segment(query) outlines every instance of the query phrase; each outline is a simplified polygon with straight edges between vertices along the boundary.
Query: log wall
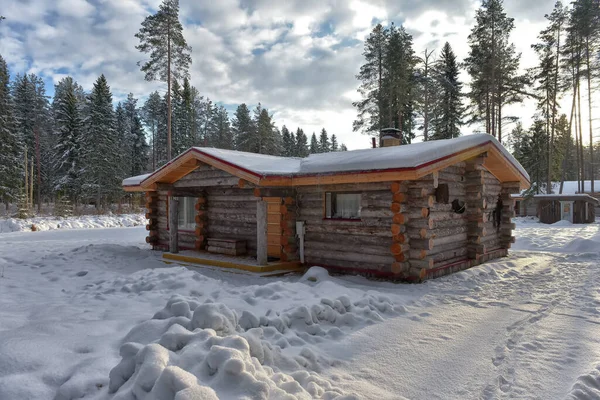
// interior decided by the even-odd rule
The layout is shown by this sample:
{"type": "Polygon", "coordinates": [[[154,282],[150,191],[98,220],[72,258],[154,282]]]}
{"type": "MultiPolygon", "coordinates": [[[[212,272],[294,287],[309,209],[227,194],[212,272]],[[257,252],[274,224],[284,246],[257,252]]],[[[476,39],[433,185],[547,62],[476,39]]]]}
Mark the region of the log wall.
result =
{"type": "Polygon", "coordinates": [[[465,171],[466,163],[459,163],[432,174],[427,175],[418,180],[407,182],[408,190],[409,217],[407,224],[407,230],[410,242],[409,261],[410,266],[409,277],[419,279],[423,279],[428,275],[428,271],[442,266],[462,261],[467,258],[468,228],[468,216],[466,212],[458,213],[453,211],[452,202],[456,200],[461,204],[465,204],[467,200],[465,171]],[[436,180],[438,185],[448,185],[448,202],[436,199],[436,180]]]}
{"type": "Polygon", "coordinates": [[[385,183],[373,183],[307,186],[297,187],[296,208],[297,219],[305,222],[306,231],[304,247],[305,260],[308,265],[319,265],[351,269],[365,273],[389,272],[395,260],[390,249],[393,243],[391,228],[394,213],[389,206],[393,203],[393,194],[391,190],[391,182],[385,183]],[[325,192],[361,192],[361,220],[324,219],[325,192]]]}

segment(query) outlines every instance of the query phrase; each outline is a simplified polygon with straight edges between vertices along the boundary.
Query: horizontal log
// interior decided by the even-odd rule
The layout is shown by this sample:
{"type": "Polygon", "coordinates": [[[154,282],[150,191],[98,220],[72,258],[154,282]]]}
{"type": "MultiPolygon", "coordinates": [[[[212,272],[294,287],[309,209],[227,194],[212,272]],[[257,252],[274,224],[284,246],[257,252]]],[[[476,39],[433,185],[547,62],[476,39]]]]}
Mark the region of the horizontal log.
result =
{"type": "Polygon", "coordinates": [[[416,239],[423,239],[427,238],[427,234],[428,230],[427,228],[422,228],[408,227],[407,229],[407,233],[408,237],[416,239]]]}
{"type": "Polygon", "coordinates": [[[410,241],[410,247],[414,249],[418,249],[429,250],[433,249],[434,244],[433,239],[414,239],[410,241]]]}
{"type": "Polygon", "coordinates": [[[433,260],[432,259],[418,260],[410,259],[409,262],[411,268],[425,269],[429,269],[433,268],[434,264],[433,260]]]}
{"type": "Polygon", "coordinates": [[[404,230],[403,225],[396,224],[392,224],[391,227],[391,231],[392,235],[398,235],[404,230]]]}
{"type": "Polygon", "coordinates": [[[433,249],[437,246],[444,245],[450,243],[462,241],[466,241],[467,239],[467,233],[460,233],[462,234],[457,234],[450,236],[441,237],[437,237],[433,239],[431,239],[433,242],[433,249]]]}
{"type": "Polygon", "coordinates": [[[436,202],[435,196],[429,195],[426,196],[417,198],[409,198],[406,203],[410,206],[412,207],[416,207],[425,208],[432,207],[436,202]]]}
{"type": "Polygon", "coordinates": [[[177,181],[173,184],[175,189],[175,194],[178,188],[202,187],[219,186],[238,187],[239,178],[229,175],[229,176],[210,178],[198,178],[187,180],[181,180],[177,181]]]}
{"type": "Polygon", "coordinates": [[[352,252],[338,251],[329,249],[325,250],[316,249],[305,246],[305,254],[308,260],[312,258],[326,260],[336,260],[330,265],[350,266],[345,264],[344,261],[362,263],[359,268],[368,268],[368,264],[382,264],[387,266],[388,269],[394,260],[391,254],[385,255],[380,255],[366,254],[362,252],[352,252]]]}
{"type": "Polygon", "coordinates": [[[341,233],[351,232],[356,234],[360,234],[360,232],[365,232],[365,234],[371,234],[389,237],[389,232],[390,220],[386,219],[364,218],[358,221],[337,220],[333,219],[323,219],[322,217],[314,218],[315,217],[309,218],[304,217],[300,219],[305,221],[307,230],[310,229],[322,229],[320,227],[328,227],[324,229],[329,231],[329,227],[335,227],[335,229],[341,233]],[[386,234],[380,234],[384,232],[386,234]]]}
{"type": "Polygon", "coordinates": [[[399,193],[403,193],[407,192],[408,188],[408,186],[403,182],[392,182],[391,185],[391,192],[395,194],[399,193]]]}
{"type": "Polygon", "coordinates": [[[422,218],[427,218],[429,215],[429,209],[424,207],[420,208],[416,207],[414,208],[410,208],[410,209],[407,213],[409,220],[417,219],[422,218]]]}
{"type": "Polygon", "coordinates": [[[157,243],[158,241],[158,237],[156,236],[150,236],[146,237],[146,243],[150,243],[149,244],[153,243],[157,243]]]}
{"type": "Polygon", "coordinates": [[[407,195],[404,193],[394,193],[392,197],[392,201],[396,203],[402,203],[407,201],[407,195]]]}
{"type": "Polygon", "coordinates": [[[210,245],[206,247],[206,248],[208,252],[213,253],[235,256],[241,255],[246,253],[246,249],[226,248],[222,247],[210,246],[210,245]]]}
{"type": "Polygon", "coordinates": [[[425,197],[432,194],[434,192],[433,185],[431,188],[427,188],[421,187],[419,188],[409,189],[408,193],[408,198],[420,198],[425,197]]]}
{"type": "Polygon", "coordinates": [[[304,245],[305,251],[309,249],[322,251],[326,251],[330,250],[340,252],[354,253],[358,251],[367,255],[373,255],[391,257],[389,246],[377,245],[362,245],[358,248],[356,245],[330,241],[328,242],[305,240],[304,245]]]}
{"type": "Polygon", "coordinates": [[[395,274],[398,274],[403,272],[407,272],[410,266],[411,265],[407,262],[397,262],[397,261],[392,263],[391,268],[391,272],[395,274]]]}
{"type": "Polygon", "coordinates": [[[392,240],[395,242],[402,243],[408,243],[409,239],[409,238],[406,234],[402,233],[400,233],[400,234],[392,236],[392,240]]]}
{"type": "Polygon", "coordinates": [[[313,231],[307,230],[305,237],[305,241],[338,243],[345,243],[354,246],[370,245],[377,246],[382,246],[387,250],[392,243],[392,238],[388,237],[382,237],[371,235],[357,235],[350,233],[315,232],[313,231]]]}
{"type": "Polygon", "coordinates": [[[371,182],[367,183],[350,183],[344,184],[324,185],[298,186],[296,189],[298,193],[317,192],[356,192],[379,191],[385,191],[389,192],[391,183],[389,182],[371,182]]]}
{"type": "Polygon", "coordinates": [[[397,254],[393,254],[394,260],[397,262],[403,262],[408,261],[408,257],[407,252],[401,252],[397,254]]]}
{"type": "Polygon", "coordinates": [[[391,254],[396,255],[406,252],[410,249],[409,245],[405,244],[398,243],[394,243],[390,246],[389,251],[391,251],[391,254]]]}
{"type": "Polygon", "coordinates": [[[403,225],[407,223],[408,221],[408,216],[405,214],[399,213],[395,213],[392,218],[392,222],[395,224],[403,225]]]}
{"type": "Polygon", "coordinates": [[[394,212],[388,208],[374,208],[368,207],[370,208],[362,208],[360,212],[361,218],[392,218],[394,214],[394,212]]]}
{"type": "Polygon", "coordinates": [[[230,240],[226,239],[208,238],[207,242],[209,246],[225,248],[236,249],[246,249],[246,241],[242,240],[230,240]]]}
{"type": "Polygon", "coordinates": [[[221,212],[212,212],[210,209],[206,215],[206,218],[212,223],[218,223],[218,221],[233,221],[249,223],[256,223],[256,214],[244,213],[231,213],[233,212],[228,213],[221,210],[221,212]]]}

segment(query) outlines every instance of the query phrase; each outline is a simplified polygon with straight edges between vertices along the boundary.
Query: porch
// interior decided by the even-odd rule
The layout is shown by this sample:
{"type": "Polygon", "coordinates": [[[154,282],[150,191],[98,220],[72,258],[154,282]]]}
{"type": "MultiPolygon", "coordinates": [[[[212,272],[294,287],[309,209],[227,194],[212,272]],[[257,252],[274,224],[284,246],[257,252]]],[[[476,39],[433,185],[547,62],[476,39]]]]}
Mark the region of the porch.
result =
{"type": "Polygon", "coordinates": [[[273,275],[294,272],[303,272],[304,268],[299,261],[270,261],[265,264],[260,264],[255,257],[249,255],[241,256],[230,256],[222,254],[216,254],[201,250],[187,250],[176,253],[163,253],[163,261],[168,262],[176,262],[180,263],[191,264],[195,267],[207,266],[254,273],[260,274],[273,275]]]}

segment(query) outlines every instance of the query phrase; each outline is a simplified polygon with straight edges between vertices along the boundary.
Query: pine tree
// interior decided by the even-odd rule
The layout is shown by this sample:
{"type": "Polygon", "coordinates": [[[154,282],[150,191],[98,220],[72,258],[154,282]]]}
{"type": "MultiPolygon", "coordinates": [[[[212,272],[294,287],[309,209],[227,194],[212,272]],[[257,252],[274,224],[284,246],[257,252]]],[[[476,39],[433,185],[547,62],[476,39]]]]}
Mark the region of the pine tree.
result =
{"type": "Polygon", "coordinates": [[[252,151],[255,134],[255,127],[247,105],[243,103],[236,108],[232,122],[232,126],[236,142],[236,149],[242,151],[252,151]]]}
{"type": "MultiPolygon", "coordinates": [[[[593,126],[593,106],[592,95],[593,97],[592,83],[598,76],[600,72],[600,54],[600,0],[575,0],[573,4],[571,19],[571,26],[579,39],[581,55],[580,73],[582,78],[585,78],[588,97],[588,111],[589,151],[589,169],[591,185],[591,193],[595,192],[594,181],[594,149],[593,126]]],[[[583,125],[580,124],[581,133],[583,133],[583,125]]]]}
{"type": "Polygon", "coordinates": [[[16,122],[14,118],[12,99],[9,88],[9,73],[7,64],[0,54],[0,177],[0,199],[7,203],[16,201],[21,185],[21,168],[20,156],[21,150],[19,144],[16,122]]]}
{"type": "Polygon", "coordinates": [[[423,131],[423,141],[429,140],[430,136],[430,127],[432,120],[436,119],[436,99],[439,92],[439,85],[434,76],[434,70],[435,62],[433,54],[434,50],[425,49],[422,58],[419,58],[419,67],[417,71],[417,84],[418,110],[422,116],[423,122],[421,128],[423,131]]]}
{"type": "Polygon", "coordinates": [[[127,174],[119,170],[118,159],[119,154],[115,115],[112,104],[112,95],[105,77],[101,75],[94,84],[93,89],[90,95],[87,110],[86,131],[82,141],[83,169],[83,178],[85,182],[82,188],[87,196],[95,198],[97,209],[100,207],[122,190],[120,185],[121,179],[127,174]]]}
{"type": "Polygon", "coordinates": [[[301,128],[297,128],[295,142],[296,143],[294,156],[303,158],[309,155],[309,151],[308,142],[308,138],[304,132],[301,128]]]}
{"type": "Polygon", "coordinates": [[[502,0],[483,0],[481,7],[476,11],[476,24],[471,31],[469,38],[470,52],[465,61],[465,66],[471,78],[471,90],[468,96],[471,98],[473,118],[468,122],[473,123],[483,122],[487,133],[493,134],[502,143],[502,132],[503,122],[506,118],[502,113],[504,106],[522,101],[523,87],[526,82],[523,77],[518,75],[520,55],[516,53],[514,45],[509,42],[509,36],[514,27],[514,19],[508,17],[504,11],[502,0]]]}
{"type": "Polygon", "coordinates": [[[539,65],[534,71],[534,78],[537,82],[536,90],[538,93],[538,108],[545,120],[545,131],[548,139],[546,148],[548,165],[546,169],[547,171],[546,184],[551,194],[552,186],[552,168],[553,160],[554,140],[556,124],[556,116],[558,112],[558,105],[557,100],[559,91],[561,91],[560,84],[558,79],[560,71],[560,50],[562,33],[567,19],[567,12],[560,2],[557,2],[552,14],[546,16],[550,23],[548,27],[542,31],[538,37],[541,41],[532,46],[539,58],[539,65]]]}
{"type": "Polygon", "coordinates": [[[435,116],[431,119],[432,129],[431,139],[447,139],[459,137],[464,111],[461,98],[461,92],[462,84],[459,80],[459,70],[455,55],[449,43],[446,42],[440,53],[440,57],[436,64],[434,74],[439,92],[436,98],[435,109],[435,116]]]}
{"type": "Polygon", "coordinates": [[[348,151],[348,150],[345,144],[342,143],[340,147],[340,151],[348,151]]]}
{"type": "Polygon", "coordinates": [[[331,139],[331,151],[335,151],[334,152],[339,150],[338,145],[337,139],[335,134],[332,134],[331,139]]]}
{"type": "Polygon", "coordinates": [[[81,182],[79,176],[82,167],[81,162],[81,144],[83,132],[83,118],[82,111],[84,105],[83,90],[71,77],[65,77],[55,87],[55,93],[52,105],[56,143],[53,150],[54,158],[53,168],[55,181],[53,189],[75,202],[80,193],[81,182]]]}
{"type": "Polygon", "coordinates": [[[190,56],[191,48],[187,44],[183,34],[183,29],[179,19],[179,0],[163,0],[157,13],[146,17],[139,32],[135,36],[140,40],[140,44],[135,48],[144,53],[150,53],[150,60],[144,63],[141,68],[145,75],[146,80],[151,81],[157,79],[167,83],[167,158],[170,162],[172,157],[171,150],[171,85],[172,81],[188,75],[188,68],[192,61],[190,56]]]}
{"type": "Polygon", "coordinates": [[[358,90],[363,100],[353,103],[359,113],[353,124],[353,130],[368,134],[373,134],[378,135],[381,129],[385,127],[385,121],[387,106],[385,103],[384,82],[385,75],[385,60],[387,49],[389,31],[380,24],[377,24],[365,41],[363,55],[365,62],[361,67],[357,78],[361,83],[358,90]]]}
{"type": "Polygon", "coordinates": [[[323,153],[330,152],[330,143],[327,132],[326,131],[323,127],[319,137],[318,152],[323,153]]]}
{"type": "Polygon", "coordinates": [[[312,154],[320,153],[320,148],[319,143],[317,139],[316,135],[313,131],[313,133],[311,137],[310,145],[309,149],[309,153],[312,154]]]}

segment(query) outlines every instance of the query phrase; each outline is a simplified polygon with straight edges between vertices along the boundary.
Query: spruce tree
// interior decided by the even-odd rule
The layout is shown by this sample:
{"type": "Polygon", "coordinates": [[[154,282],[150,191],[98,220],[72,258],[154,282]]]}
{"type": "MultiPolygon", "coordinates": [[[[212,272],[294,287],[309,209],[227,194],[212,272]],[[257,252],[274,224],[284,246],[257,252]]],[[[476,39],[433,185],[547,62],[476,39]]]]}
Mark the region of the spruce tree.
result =
{"type": "Polygon", "coordinates": [[[22,183],[20,179],[22,171],[21,168],[22,163],[20,155],[21,151],[19,144],[16,122],[13,113],[13,105],[9,87],[10,76],[6,62],[0,54],[0,177],[0,199],[7,203],[16,201],[22,183]]]}
{"type": "Polygon", "coordinates": [[[212,117],[212,125],[214,128],[213,136],[211,141],[211,145],[217,148],[226,149],[234,149],[233,132],[230,123],[228,113],[224,106],[217,107],[212,117]]]}
{"type": "Polygon", "coordinates": [[[82,88],[70,77],[65,77],[55,87],[55,93],[52,105],[56,143],[53,150],[54,158],[53,168],[54,172],[54,190],[67,198],[72,202],[76,201],[80,193],[81,181],[79,175],[82,168],[81,159],[81,144],[84,124],[83,119],[84,96],[82,88]]]}
{"type": "Polygon", "coordinates": [[[274,155],[281,153],[281,143],[280,134],[275,128],[272,117],[268,112],[268,110],[262,107],[260,102],[254,111],[254,117],[255,135],[251,144],[251,152],[274,155]]]}
{"type": "Polygon", "coordinates": [[[401,139],[403,144],[411,143],[415,136],[414,130],[414,119],[415,101],[417,96],[417,92],[416,88],[418,81],[415,75],[415,67],[417,62],[412,45],[412,37],[401,25],[398,29],[393,23],[389,31],[389,41],[386,54],[386,69],[384,82],[388,100],[389,107],[387,115],[387,127],[396,127],[400,129],[402,135],[401,139]]]}
{"type": "Polygon", "coordinates": [[[322,130],[320,134],[319,139],[318,152],[323,153],[330,152],[330,143],[327,132],[326,132],[325,128],[322,128],[322,130]]]}
{"type": "Polygon", "coordinates": [[[188,75],[188,68],[192,61],[190,56],[191,48],[187,44],[183,34],[183,28],[179,20],[179,0],[163,0],[156,14],[146,17],[139,32],[135,36],[140,40],[140,44],[135,48],[144,53],[150,53],[150,59],[141,66],[141,70],[145,73],[145,79],[149,81],[157,79],[167,83],[167,158],[169,162],[172,158],[171,143],[171,85],[172,81],[188,75]]]}
{"type": "Polygon", "coordinates": [[[149,147],[146,140],[146,134],[144,130],[140,115],[135,113],[131,127],[131,175],[134,176],[142,174],[148,170],[148,159],[149,147]]]}
{"type": "Polygon", "coordinates": [[[86,131],[83,137],[82,143],[84,191],[87,196],[95,199],[98,209],[122,190],[120,183],[126,174],[119,169],[118,157],[119,151],[115,115],[112,104],[112,95],[105,77],[101,75],[94,84],[92,91],[89,96],[89,100],[87,108],[86,131]]]}
{"type": "Polygon", "coordinates": [[[284,125],[281,130],[282,142],[283,150],[282,155],[286,157],[292,157],[296,155],[296,143],[295,139],[294,134],[290,132],[286,126],[284,125]]]}
{"type": "Polygon", "coordinates": [[[232,127],[236,141],[236,150],[251,152],[252,151],[255,134],[255,129],[254,122],[250,114],[250,111],[245,103],[243,103],[236,108],[232,122],[232,127]]]}
{"type": "Polygon", "coordinates": [[[432,119],[431,139],[447,139],[459,137],[464,111],[461,98],[461,92],[462,84],[459,80],[459,69],[455,55],[449,43],[446,42],[440,53],[440,56],[435,67],[434,76],[437,83],[437,87],[439,91],[434,106],[436,110],[435,115],[432,119]]]}
{"type": "Polygon", "coordinates": [[[331,151],[335,151],[334,152],[339,150],[338,145],[337,139],[335,134],[332,134],[331,139],[331,147],[330,145],[331,151]]]}
{"type": "Polygon", "coordinates": [[[309,153],[308,140],[307,136],[301,128],[297,128],[295,142],[296,143],[294,156],[302,158],[308,156],[309,153]]]}
{"type": "Polygon", "coordinates": [[[311,137],[310,145],[309,149],[309,153],[312,154],[320,153],[320,148],[319,143],[317,139],[316,135],[313,131],[313,133],[311,137]]]}
{"type": "Polygon", "coordinates": [[[150,131],[151,145],[151,160],[150,167],[153,172],[157,167],[157,135],[163,109],[162,104],[162,100],[158,92],[156,92],[151,93],[142,108],[141,117],[144,124],[150,131]]]}
{"type": "Polygon", "coordinates": [[[348,150],[345,144],[343,142],[340,147],[340,151],[348,151],[348,150]]]}

